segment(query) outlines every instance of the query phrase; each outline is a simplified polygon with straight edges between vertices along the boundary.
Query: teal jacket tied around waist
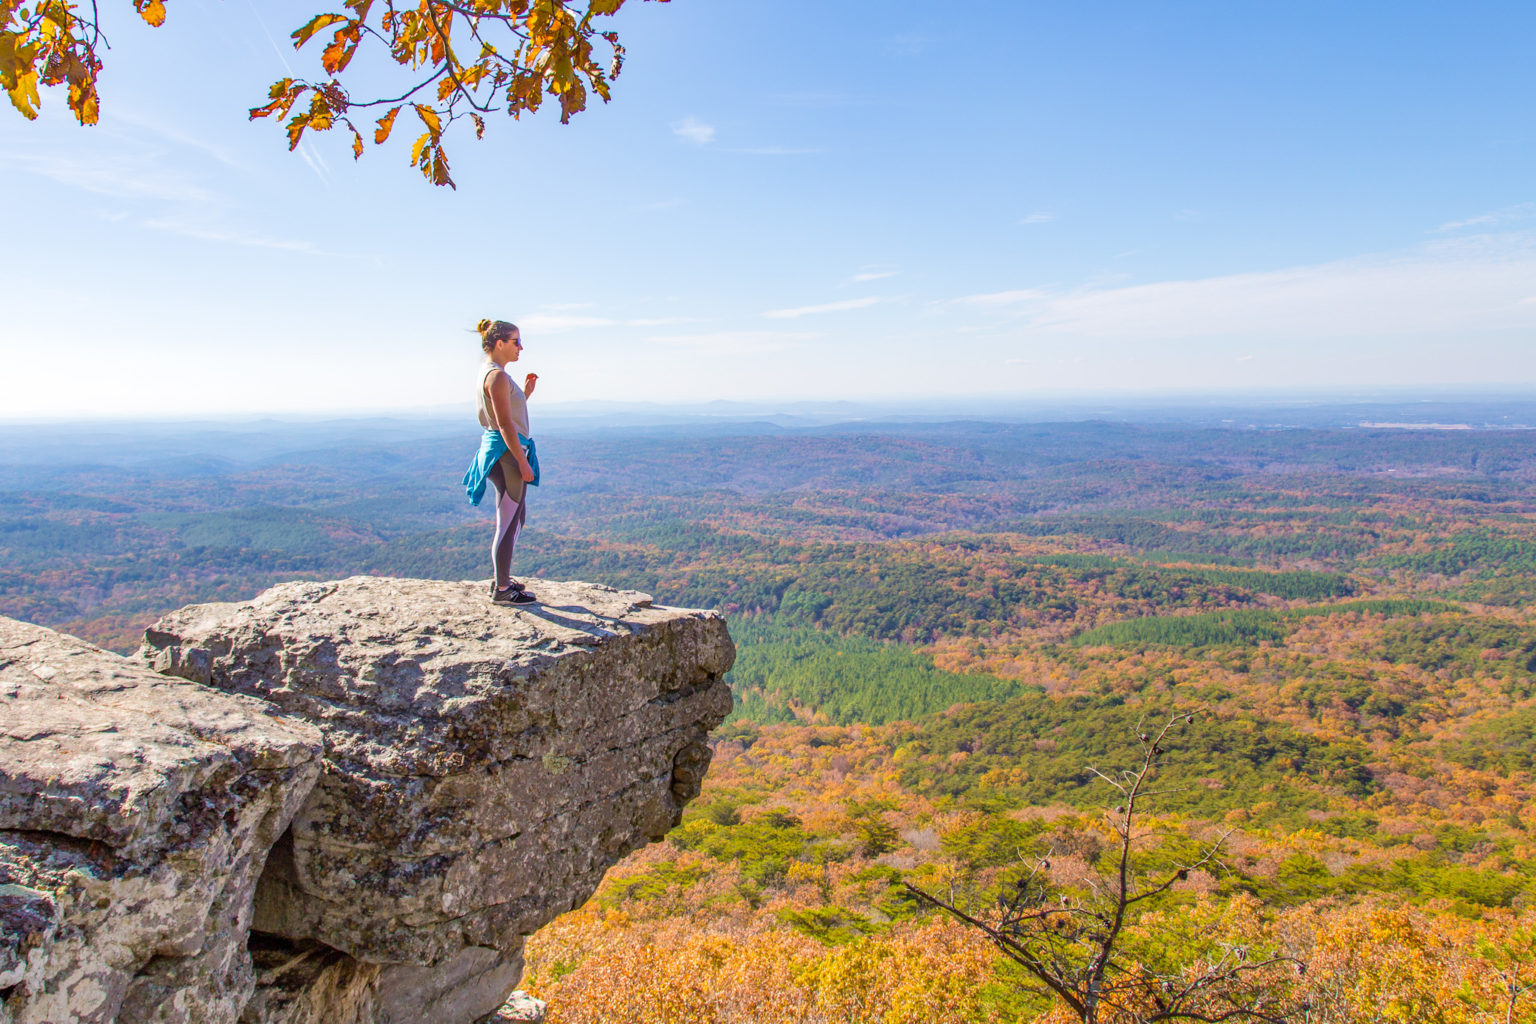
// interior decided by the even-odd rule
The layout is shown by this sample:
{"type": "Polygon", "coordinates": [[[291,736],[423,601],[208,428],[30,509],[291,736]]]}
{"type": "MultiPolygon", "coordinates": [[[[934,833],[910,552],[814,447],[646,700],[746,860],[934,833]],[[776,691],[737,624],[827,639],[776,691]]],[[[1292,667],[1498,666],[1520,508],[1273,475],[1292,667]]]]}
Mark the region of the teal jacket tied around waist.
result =
{"type": "MultiPolygon", "coordinates": [[[[470,503],[478,506],[483,498],[490,470],[508,449],[499,431],[493,428],[484,431],[479,449],[463,477],[463,481],[470,503]]],[[[540,481],[540,471],[535,442],[519,433],[518,438],[534,474],[530,485],[537,486],[540,481]]]]}

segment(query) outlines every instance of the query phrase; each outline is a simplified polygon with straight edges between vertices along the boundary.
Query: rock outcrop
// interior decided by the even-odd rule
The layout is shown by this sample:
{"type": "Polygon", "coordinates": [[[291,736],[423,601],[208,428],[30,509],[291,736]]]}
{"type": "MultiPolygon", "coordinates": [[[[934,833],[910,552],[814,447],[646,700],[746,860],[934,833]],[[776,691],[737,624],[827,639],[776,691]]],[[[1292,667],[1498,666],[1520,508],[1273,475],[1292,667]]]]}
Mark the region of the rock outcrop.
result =
{"type": "Polygon", "coordinates": [[[39,627],[0,618],[0,1016],[0,1021],[28,1024],[232,1021],[252,995],[254,977],[246,940],[257,882],[271,850],[320,774],[321,733],[311,725],[275,716],[267,704],[168,678],[76,639],[39,627]]]}
{"type": "MultiPolygon", "coordinates": [[[[219,904],[231,915],[230,997],[192,1019],[257,1024],[454,1024],[495,1013],[521,977],[523,937],[590,896],[608,865],[674,826],[708,766],[707,732],[730,710],[723,677],[735,655],[722,618],[712,613],[653,607],[645,595],[586,585],[533,581],[539,605],[492,606],[483,585],[358,577],[341,582],[283,584],[248,603],[187,607],[154,625],[134,663],[92,650],[100,669],[227,708],[219,726],[185,725],[196,737],[221,735],[237,713],[291,739],[290,779],[271,788],[282,796],[259,839],[244,824],[259,802],[232,818],[259,849],[247,854],[261,876],[219,904]]],[[[62,919],[35,867],[0,892],[7,938],[0,950],[0,1004],[28,1023],[34,983],[7,980],[24,966],[35,980],[57,959],[37,941],[11,942],[11,920],[62,919]]],[[[15,848],[68,813],[50,810],[19,790],[18,813],[0,820],[0,841],[15,848]]],[[[0,788],[18,786],[11,764],[59,757],[28,732],[6,728],[0,736],[0,788]]],[[[140,830],[126,861],[163,855],[171,841],[140,830]]],[[[166,950],[193,948],[167,939],[132,976],[158,971],[166,950]]],[[[46,687],[17,657],[0,680],[26,677],[46,687]]],[[[172,1020],[163,1009],[131,1017],[124,1008],[116,1020],[172,1020]]],[[[175,774],[168,754],[143,770],[175,774]]],[[[24,865],[44,862],[28,848],[13,858],[24,865]]],[[[87,646],[33,627],[58,643],[87,646]]],[[[268,769],[254,756],[245,774],[268,769]]]]}

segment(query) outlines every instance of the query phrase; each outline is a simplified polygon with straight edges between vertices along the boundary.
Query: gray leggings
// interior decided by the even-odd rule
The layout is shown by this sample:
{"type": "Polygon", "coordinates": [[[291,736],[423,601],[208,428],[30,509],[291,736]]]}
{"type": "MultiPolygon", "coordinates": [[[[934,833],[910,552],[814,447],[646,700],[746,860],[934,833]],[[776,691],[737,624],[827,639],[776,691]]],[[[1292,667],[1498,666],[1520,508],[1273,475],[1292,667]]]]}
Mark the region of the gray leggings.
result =
{"type": "Polygon", "coordinates": [[[491,469],[487,478],[493,490],[496,501],[496,526],[491,548],[495,583],[498,588],[504,588],[511,583],[511,565],[517,540],[526,519],[526,485],[522,480],[516,461],[509,455],[503,455],[491,469]]]}

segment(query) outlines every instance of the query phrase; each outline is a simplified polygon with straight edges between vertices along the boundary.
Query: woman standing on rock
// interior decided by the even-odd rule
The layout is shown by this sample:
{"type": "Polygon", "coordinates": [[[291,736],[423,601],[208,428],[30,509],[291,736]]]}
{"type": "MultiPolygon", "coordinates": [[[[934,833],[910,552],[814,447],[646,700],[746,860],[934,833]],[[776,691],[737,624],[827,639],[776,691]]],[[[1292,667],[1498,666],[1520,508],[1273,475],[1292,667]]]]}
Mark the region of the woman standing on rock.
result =
{"type": "Polygon", "coordinates": [[[527,487],[538,483],[537,455],[530,433],[527,399],[535,389],[538,374],[528,373],[521,388],[510,376],[510,365],[519,359],[523,348],[518,327],[510,322],[481,319],[477,326],[487,358],[480,370],[477,395],[479,423],[485,429],[480,449],[463,480],[471,502],[478,506],[488,482],[496,497],[496,525],[491,548],[494,576],[492,599],[495,603],[520,605],[534,603],[536,597],[521,584],[510,579],[511,564],[517,539],[526,518],[527,487]]]}

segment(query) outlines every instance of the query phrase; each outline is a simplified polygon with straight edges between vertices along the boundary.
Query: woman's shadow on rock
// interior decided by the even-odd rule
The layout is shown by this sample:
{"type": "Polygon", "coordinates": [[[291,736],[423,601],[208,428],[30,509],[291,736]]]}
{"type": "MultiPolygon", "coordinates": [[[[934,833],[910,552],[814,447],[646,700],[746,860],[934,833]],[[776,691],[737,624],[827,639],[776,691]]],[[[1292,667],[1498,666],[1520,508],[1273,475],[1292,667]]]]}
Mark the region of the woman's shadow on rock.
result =
{"type": "MultiPolygon", "coordinates": [[[[536,617],[585,635],[594,643],[619,635],[616,631],[603,625],[604,620],[589,609],[579,605],[549,605],[537,603],[522,605],[503,605],[497,606],[536,617]],[[576,613],[591,617],[577,618],[562,613],[576,613]]],[[[581,643],[581,639],[571,638],[572,642],[581,643]]]]}

